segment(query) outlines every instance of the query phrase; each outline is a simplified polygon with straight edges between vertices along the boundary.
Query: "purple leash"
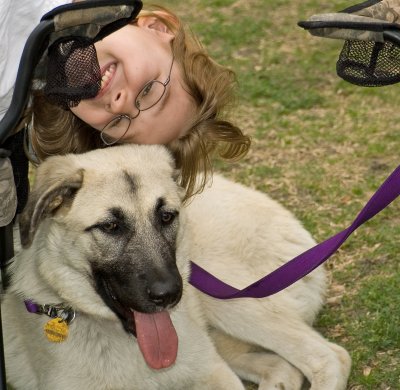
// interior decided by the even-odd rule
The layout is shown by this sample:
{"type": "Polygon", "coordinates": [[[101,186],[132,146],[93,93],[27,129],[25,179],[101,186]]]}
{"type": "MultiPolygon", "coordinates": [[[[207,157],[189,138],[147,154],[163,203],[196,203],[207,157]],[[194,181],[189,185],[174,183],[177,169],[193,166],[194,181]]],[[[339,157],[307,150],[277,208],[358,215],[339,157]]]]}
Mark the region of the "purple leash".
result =
{"type": "Polygon", "coordinates": [[[372,218],[386,207],[400,195],[400,165],[395,170],[386,180],[371,198],[350,226],[346,229],[304,252],[269,274],[241,290],[239,290],[223,282],[199,266],[192,262],[191,265],[191,274],[189,282],[195,287],[204,293],[218,299],[228,299],[249,297],[252,298],[263,298],[274,294],[284,289],[311,272],[329,258],[347,239],[358,227],[372,218]]]}

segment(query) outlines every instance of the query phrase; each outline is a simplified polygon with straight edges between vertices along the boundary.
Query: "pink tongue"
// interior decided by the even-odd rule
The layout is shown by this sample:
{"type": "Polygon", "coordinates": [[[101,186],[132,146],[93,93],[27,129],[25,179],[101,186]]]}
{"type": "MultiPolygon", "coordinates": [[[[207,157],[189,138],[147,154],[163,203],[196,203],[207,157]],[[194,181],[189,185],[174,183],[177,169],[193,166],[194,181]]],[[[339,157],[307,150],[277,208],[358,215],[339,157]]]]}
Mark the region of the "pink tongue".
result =
{"type": "Polygon", "coordinates": [[[178,339],[176,331],[173,325],[168,312],[164,311],[150,314],[142,313],[134,311],[134,315],[138,344],[146,362],[151,368],[156,369],[166,368],[172,365],[176,359],[178,347],[178,339]]]}

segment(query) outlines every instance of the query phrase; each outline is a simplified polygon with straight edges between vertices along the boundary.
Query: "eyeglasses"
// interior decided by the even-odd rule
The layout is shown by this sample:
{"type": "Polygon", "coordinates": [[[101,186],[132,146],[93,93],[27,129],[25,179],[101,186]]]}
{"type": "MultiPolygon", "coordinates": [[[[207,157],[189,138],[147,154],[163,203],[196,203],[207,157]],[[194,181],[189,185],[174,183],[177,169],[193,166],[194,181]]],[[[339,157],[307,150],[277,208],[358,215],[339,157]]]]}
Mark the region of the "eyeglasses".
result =
{"type": "Polygon", "coordinates": [[[109,146],[115,144],[125,136],[130,126],[132,120],[138,117],[141,112],[149,109],[156,105],[162,98],[165,93],[167,85],[169,84],[174,60],[173,56],[167,79],[164,83],[158,80],[152,80],[146,83],[136,97],[135,102],[135,106],[138,110],[138,113],[134,117],[124,114],[113,118],[101,131],[100,136],[105,145],[109,146]]]}

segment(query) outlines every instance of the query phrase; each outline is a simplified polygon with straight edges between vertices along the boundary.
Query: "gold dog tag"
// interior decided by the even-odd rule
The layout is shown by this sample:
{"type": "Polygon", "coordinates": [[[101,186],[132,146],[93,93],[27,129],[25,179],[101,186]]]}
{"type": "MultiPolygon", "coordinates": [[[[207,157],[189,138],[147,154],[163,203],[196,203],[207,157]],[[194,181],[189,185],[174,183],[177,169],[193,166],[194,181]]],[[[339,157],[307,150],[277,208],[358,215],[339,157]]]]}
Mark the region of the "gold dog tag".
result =
{"type": "Polygon", "coordinates": [[[59,343],[64,341],[67,339],[68,335],[69,328],[67,323],[62,319],[57,317],[52,319],[45,324],[44,329],[45,334],[47,338],[50,342],[57,342],[59,343]]]}

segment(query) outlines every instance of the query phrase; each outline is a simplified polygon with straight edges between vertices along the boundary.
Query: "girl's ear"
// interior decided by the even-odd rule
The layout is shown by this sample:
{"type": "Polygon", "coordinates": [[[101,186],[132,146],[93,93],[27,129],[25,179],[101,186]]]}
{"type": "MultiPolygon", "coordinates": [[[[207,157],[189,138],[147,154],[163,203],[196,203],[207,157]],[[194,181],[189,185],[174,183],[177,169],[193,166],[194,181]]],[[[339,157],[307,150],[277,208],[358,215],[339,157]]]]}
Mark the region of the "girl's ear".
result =
{"type": "Polygon", "coordinates": [[[156,33],[159,36],[164,40],[168,41],[168,42],[175,38],[173,34],[165,23],[161,20],[156,17],[152,16],[142,16],[138,18],[137,22],[137,26],[143,28],[149,29],[156,33]]]}

